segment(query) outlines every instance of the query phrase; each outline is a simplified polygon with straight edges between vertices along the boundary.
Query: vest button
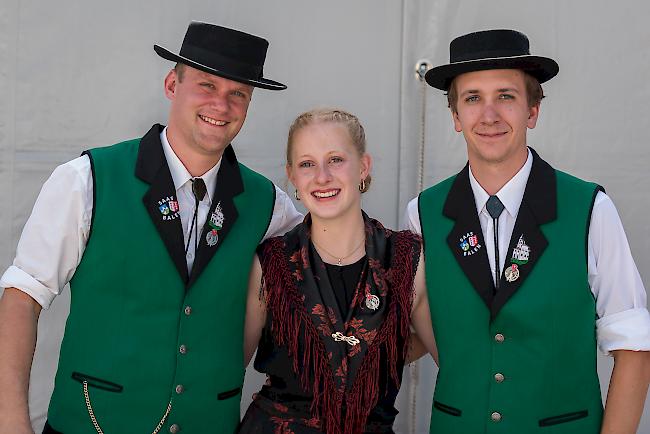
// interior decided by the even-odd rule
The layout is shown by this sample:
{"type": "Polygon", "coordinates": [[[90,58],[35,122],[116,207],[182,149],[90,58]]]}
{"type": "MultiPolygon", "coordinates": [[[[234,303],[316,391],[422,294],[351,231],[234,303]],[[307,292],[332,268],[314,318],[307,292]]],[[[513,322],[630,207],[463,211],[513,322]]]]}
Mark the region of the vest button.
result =
{"type": "Polygon", "coordinates": [[[494,336],[494,340],[498,343],[500,343],[504,342],[505,338],[503,334],[499,333],[498,333],[494,336]]]}
{"type": "Polygon", "coordinates": [[[177,424],[172,424],[169,428],[169,432],[173,434],[180,432],[181,429],[179,425],[177,424]]]}
{"type": "Polygon", "coordinates": [[[496,373],[494,376],[494,378],[497,383],[501,383],[505,380],[505,376],[501,373],[496,373]]]}
{"type": "Polygon", "coordinates": [[[187,346],[183,344],[179,346],[179,352],[182,354],[186,354],[187,352],[187,346]]]}
{"type": "Polygon", "coordinates": [[[184,311],[185,315],[188,316],[192,313],[192,309],[191,306],[187,305],[189,306],[185,306],[184,311]]]}
{"type": "Polygon", "coordinates": [[[498,412],[493,412],[491,415],[491,420],[494,422],[500,422],[502,418],[502,415],[498,412]]]}
{"type": "Polygon", "coordinates": [[[180,384],[175,387],[175,392],[178,394],[182,394],[184,391],[184,386],[180,384]]]}

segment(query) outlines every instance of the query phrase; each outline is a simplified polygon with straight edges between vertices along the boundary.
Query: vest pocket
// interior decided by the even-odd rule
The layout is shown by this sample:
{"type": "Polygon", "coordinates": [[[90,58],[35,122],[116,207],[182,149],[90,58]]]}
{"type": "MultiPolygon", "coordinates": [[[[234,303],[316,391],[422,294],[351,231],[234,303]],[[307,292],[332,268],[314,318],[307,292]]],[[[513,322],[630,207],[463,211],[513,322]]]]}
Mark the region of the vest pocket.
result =
{"type": "Polygon", "coordinates": [[[584,418],[588,416],[588,410],[581,410],[583,411],[578,411],[564,414],[546,418],[539,420],[539,427],[546,427],[564,423],[584,418]]]}
{"type": "Polygon", "coordinates": [[[111,392],[119,393],[123,391],[123,386],[112,382],[88,375],[77,372],[72,372],[71,377],[75,380],[82,384],[85,382],[90,386],[111,392]]]}
{"type": "Polygon", "coordinates": [[[234,389],[227,391],[222,392],[217,395],[217,399],[220,400],[225,400],[236,396],[241,392],[242,388],[241,386],[234,389]]]}
{"type": "Polygon", "coordinates": [[[462,412],[462,411],[458,409],[444,404],[439,402],[439,401],[434,400],[433,403],[433,407],[442,412],[453,416],[461,416],[462,412]]]}

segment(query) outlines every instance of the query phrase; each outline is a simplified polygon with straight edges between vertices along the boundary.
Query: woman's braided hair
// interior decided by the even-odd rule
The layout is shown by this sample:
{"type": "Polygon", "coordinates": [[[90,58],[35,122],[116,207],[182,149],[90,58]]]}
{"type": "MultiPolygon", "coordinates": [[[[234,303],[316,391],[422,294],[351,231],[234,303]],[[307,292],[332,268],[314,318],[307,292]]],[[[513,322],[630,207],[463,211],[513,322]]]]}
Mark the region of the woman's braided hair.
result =
{"type": "MultiPolygon", "coordinates": [[[[365,131],[358,118],[354,115],[341,109],[323,108],[316,108],[301,114],[295,119],[289,129],[287,144],[286,155],[287,165],[291,165],[292,161],[291,157],[293,146],[293,140],[296,133],[301,129],[309,125],[317,123],[335,123],[345,125],[353,145],[360,157],[366,152],[366,142],[365,131]]],[[[371,177],[369,173],[364,180],[365,187],[361,190],[362,194],[368,190],[371,182],[371,177]]]]}

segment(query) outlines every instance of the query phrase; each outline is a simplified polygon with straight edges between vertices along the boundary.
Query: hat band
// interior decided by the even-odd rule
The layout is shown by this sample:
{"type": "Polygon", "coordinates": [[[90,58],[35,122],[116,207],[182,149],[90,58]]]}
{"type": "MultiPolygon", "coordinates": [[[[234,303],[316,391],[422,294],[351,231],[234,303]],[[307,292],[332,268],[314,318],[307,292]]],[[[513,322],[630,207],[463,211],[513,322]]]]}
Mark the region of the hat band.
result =
{"type": "Polygon", "coordinates": [[[450,59],[450,63],[454,63],[474,60],[493,59],[493,58],[521,56],[530,55],[529,51],[515,50],[505,50],[501,49],[499,50],[495,50],[475,51],[470,53],[458,54],[450,59]]]}
{"type": "Polygon", "coordinates": [[[207,67],[226,73],[248,79],[257,80],[261,78],[263,69],[262,66],[245,63],[236,60],[223,55],[194,46],[184,44],[181,49],[179,55],[183,57],[207,67]]]}

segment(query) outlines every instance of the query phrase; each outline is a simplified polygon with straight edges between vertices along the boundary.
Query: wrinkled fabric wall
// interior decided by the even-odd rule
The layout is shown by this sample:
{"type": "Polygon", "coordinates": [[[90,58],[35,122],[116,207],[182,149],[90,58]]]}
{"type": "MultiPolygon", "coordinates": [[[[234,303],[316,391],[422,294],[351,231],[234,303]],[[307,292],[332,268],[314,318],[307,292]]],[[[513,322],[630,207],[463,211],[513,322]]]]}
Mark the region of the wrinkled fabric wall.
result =
{"type": "MultiPolygon", "coordinates": [[[[421,85],[413,76],[414,63],[424,57],[436,64],[448,62],[448,41],[459,34],[486,28],[516,28],[530,35],[533,53],[554,57],[560,65],[560,75],[544,87],[548,97],[543,103],[540,121],[528,141],[555,167],[603,184],[617,205],[646,285],[650,285],[650,227],[645,220],[650,207],[649,147],[645,144],[648,125],[646,103],[650,89],[644,77],[650,73],[649,31],[644,21],[650,7],[638,0],[624,7],[603,1],[545,2],[519,1],[365,0],[328,2],[227,0],[78,2],[65,0],[50,4],[31,0],[3,0],[0,6],[0,182],[0,192],[6,205],[0,208],[0,269],[10,264],[22,228],[41,185],[56,165],[78,155],[82,150],[142,135],[154,121],[164,123],[168,106],[162,91],[162,79],[172,64],[157,57],[151,48],[155,42],[177,51],[188,22],[193,19],[218,23],[264,36],[271,41],[265,72],[268,77],[287,83],[290,89],[281,93],[256,90],[245,127],[234,142],[240,159],[286,188],[283,154],[287,128],[297,114],[314,106],[341,106],[358,115],[366,128],[370,151],[374,158],[373,186],[364,199],[365,210],[393,228],[400,224],[406,202],[417,194],[423,89],[426,100],[424,187],[455,173],[466,161],[463,138],[454,132],[442,93],[421,85]]],[[[29,401],[37,430],[43,424],[69,301],[67,287],[51,309],[42,314],[29,401]]],[[[426,432],[435,370],[428,358],[405,373],[406,383],[401,395],[397,432],[426,432]]],[[[249,368],[243,407],[262,379],[249,368]]],[[[603,358],[599,362],[605,391],[612,360],[603,358]]],[[[646,414],[640,432],[650,432],[650,415],[646,414]]]]}

